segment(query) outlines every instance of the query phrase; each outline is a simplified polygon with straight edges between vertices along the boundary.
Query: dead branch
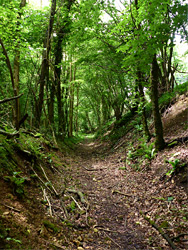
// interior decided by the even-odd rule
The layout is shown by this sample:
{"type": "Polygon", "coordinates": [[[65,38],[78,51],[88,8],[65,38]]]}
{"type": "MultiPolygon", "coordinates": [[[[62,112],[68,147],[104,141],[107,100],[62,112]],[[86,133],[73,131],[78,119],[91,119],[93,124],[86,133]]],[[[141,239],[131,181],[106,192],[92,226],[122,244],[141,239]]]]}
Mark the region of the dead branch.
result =
{"type": "MultiPolygon", "coordinates": [[[[177,236],[172,238],[172,241],[175,241],[180,239],[181,237],[188,236],[188,234],[187,233],[183,233],[178,235],[177,236]]],[[[188,241],[187,239],[186,241],[188,241]]]]}
{"type": "Polygon", "coordinates": [[[52,188],[56,196],[60,196],[59,195],[54,187],[46,174],[46,172],[45,172],[43,167],[40,165],[40,169],[41,168],[46,179],[51,185],[52,188]]]}
{"type": "Polygon", "coordinates": [[[117,190],[112,190],[112,194],[116,193],[119,194],[126,196],[131,197],[132,195],[121,192],[117,190]]]}
{"type": "Polygon", "coordinates": [[[12,97],[3,99],[4,100],[0,100],[0,104],[8,102],[12,100],[14,100],[20,98],[23,94],[23,93],[17,96],[12,97]]]}
{"type": "Polygon", "coordinates": [[[62,199],[60,199],[60,203],[63,209],[66,220],[69,216],[68,215],[68,214],[67,210],[64,204],[62,199]]]}
{"type": "Polygon", "coordinates": [[[78,202],[77,202],[73,196],[71,196],[71,198],[75,203],[80,210],[80,211],[84,211],[84,209],[82,209],[78,202]]]}
{"type": "Polygon", "coordinates": [[[79,191],[72,189],[68,189],[66,190],[70,193],[74,193],[78,195],[80,199],[80,201],[84,204],[88,204],[88,201],[85,200],[84,197],[83,193],[80,191],[79,191]]]}
{"type": "Polygon", "coordinates": [[[167,242],[168,242],[172,249],[177,249],[173,242],[172,241],[167,234],[163,232],[163,230],[156,225],[154,221],[153,221],[148,217],[142,214],[145,220],[147,220],[152,227],[156,229],[167,242]]]}
{"type": "Polygon", "coordinates": [[[84,167],[85,170],[90,171],[97,171],[101,169],[93,169],[95,168],[90,169],[86,167],[84,167]]]}
{"type": "Polygon", "coordinates": [[[50,216],[52,216],[52,207],[50,201],[48,197],[45,189],[42,188],[44,187],[41,187],[43,191],[44,198],[44,200],[45,198],[48,203],[50,216]]]}
{"type": "Polygon", "coordinates": [[[63,246],[62,246],[56,242],[54,242],[51,241],[50,240],[49,245],[52,244],[54,246],[56,246],[54,247],[60,249],[58,248],[63,249],[65,250],[66,248],[63,246]]]}
{"type": "Polygon", "coordinates": [[[100,169],[91,168],[91,169],[83,166],[85,170],[90,171],[98,171],[108,169],[106,168],[98,168],[100,169]]]}
{"type": "Polygon", "coordinates": [[[33,171],[35,175],[47,189],[52,193],[54,193],[52,191],[40,177],[33,168],[34,167],[30,166],[32,171],[33,171]]]}
{"type": "Polygon", "coordinates": [[[113,233],[118,233],[118,231],[114,231],[106,228],[104,228],[100,226],[95,225],[93,228],[97,228],[97,230],[99,230],[113,233]]]}
{"type": "Polygon", "coordinates": [[[6,207],[19,213],[21,212],[21,211],[11,206],[7,205],[3,203],[1,203],[2,205],[6,207]]]}
{"type": "Polygon", "coordinates": [[[116,245],[121,249],[121,246],[116,242],[105,232],[103,233],[116,245]]]}
{"type": "Polygon", "coordinates": [[[11,138],[15,136],[19,135],[19,131],[13,133],[9,133],[2,130],[0,130],[0,134],[2,134],[8,137],[9,138],[11,138]]]}

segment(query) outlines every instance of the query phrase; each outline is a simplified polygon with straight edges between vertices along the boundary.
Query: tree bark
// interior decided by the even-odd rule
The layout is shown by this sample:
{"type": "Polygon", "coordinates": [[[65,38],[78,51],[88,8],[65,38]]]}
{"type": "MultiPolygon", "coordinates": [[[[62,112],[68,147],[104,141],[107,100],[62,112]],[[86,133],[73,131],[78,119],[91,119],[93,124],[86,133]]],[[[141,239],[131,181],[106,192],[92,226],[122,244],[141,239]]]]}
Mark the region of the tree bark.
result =
{"type": "MultiPolygon", "coordinates": [[[[66,0],[60,5],[62,5],[67,9],[64,13],[63,20],[58,21],[63,23],[59,23],[60,27],[57,31],[57,34],[55,48],[55,66],[54,70],[55,86],[52,86],[51,101],[51,112],[51,116],[53,116],[54,110],[53,112],[54,106],[54,89],[55,87],[57,91],[56,93],[57,97],[58,115],[58,134],[64,137],[66,132],[65,133],[66,128],[67,118],[67,92],[64,87],[61,87],[61,76],[62,70],[60,65],[62,61],[63,57],[63,42],[65,37],[70,31],[69,25],[70,21],[70,17],[68,15],[72,5],[74,2],[74,0],[66,0]]],[[[64,79],[65,83],[66,79],[64,79]]],[[[64,71],[65,73],[65,68],[64,71]]]]}
{"type": "Polygon", "coordinates": [[[56,8],[56,0],[52,0],[50,18],[48,28],[44,42],[42,60],[41,71],[40,75],[39,84],[40,84],[39,91],[39,96],[35,104],[35,125],[38,129],[40,126],[40,121],[42,113],[42,108],[44,100],[44,89],[46,82],[46,76],[48,67],[49,59],[50,48],[52,31],[53,27],[54,19],[56,8]]]}
{"type": "Polygon", "coordinates": [[[79,91],[80,85],[81,84],[77,83],[76,90],[76,110],[75,125],[76,133],[78,133],[78,114],[79,100],[79,91]]]}
{"type": "Polygon", "coordinates": [[[2,100],[0,100],[0,104],[8,102],[12,100],[14,100],[21,97],[23,94],[24,93],[20,94],[19,96],[15,96],[10,98],[6,98],[2,100]]]}
{"type": "Polygon", "coordinates": [[[57,97],[58,115],[58,134],[64,134],[65,130],[64,132],[65,129],[63,125],[64,117],[62,101],[64,86],[62,89],[61,86],[61,67],[60,65],[63,57],[63,53],[62,44],[64,38],[64,34],[63,29],[59,29],[58,33],[57,34],[54,52],[55,60],[54,75],[55,83],[54,81],[54,86],[52,86],[51,93],[51,121],[52,120],[54,116],[54,102],[55,86],[57,90],[57,97]]]}
{"type": "Polygon", "coordinates": [[[140,105],[141,105],[142,118],[142,122],[144,131],[144,134],[149,142],[150,138],[151,140],[151,135],[149,131],[147,120],[146,114],[145,103],[145,98],[143,88],[143,84],[142,86],[143,79],[142,74],[139,70],[137,73],[138,79],[138,85],[139,93],[141,101],[140,105]]]}
{"type": "Polygon", "coordinates": [[[73,135],[73,119],[74,103],[74,82],[73,84],[72,80],[75,81],[76,67],[75,65],[74,72],[72,72],[72,64],[71,62],[70,69],[70,89],[69,104],[69,137],[72,137],[73,135]],[[72,77],[72,73],[74,74],[73,76],[73,80],[72,77]]]}
{"type": "Polygon", "coordinates": [[[154,124],[156,137],[155,140],[155,147],[157,151],[163,150],[165,146],[165,142],[163,136],[163,129],[160,112],[159,113],[158,95],[158,73],[158,66],[156,57],[156,53],[153,57],[153,59],[151,69],[151,96],[152,108],[154,120],[154,124]]]}
{"type": "MultiPolygon", "coordinates": [[[[18,96],[17,89],[15,85],[14,77],[13,72],[11,65],[10,60],[9,58],[3,42],[1,38],[0,39],[0,43],[2,47],[3,51],[4,56],[5,55],[7,66],[9,70],[12,84],[12,86],[14,94],[15,97],[18,96]]],[[[13,119],[13,123],[14,121],[16,125],[16,129],[19,130],[19,119],[18,121],[19,117],[18,113],[19,111],[19,105],[18,98],[15,98],[15,105],[14,106],[13,112],[14,114],[13,113],[14,118],[13,119]]]]}
{"type": "MultiPolygon", "coordinates": [[[[15,42],[17,43],[16,45],[14,61],[14,68],[13,72],[14,78],[15,87],[17,95],[19,95],[19,85],[20,79],[19,75],[20,71],[20,39],[19,39],[15,42]]],[[[16,99],[15,108],[13,112],[14,112],[13,117],[14,115],[14,121],[16,129],[17,130],[19,130],[20,116],[20,103],[19,99],[16,99]]],[[[18,19],[17,24],[17,31],[19,37],[19,31],[21,15],[21,8],[25,7],[26,5],[26,0],[21,0],[20,4],[20,8],[17,19],[18,19]]]]}

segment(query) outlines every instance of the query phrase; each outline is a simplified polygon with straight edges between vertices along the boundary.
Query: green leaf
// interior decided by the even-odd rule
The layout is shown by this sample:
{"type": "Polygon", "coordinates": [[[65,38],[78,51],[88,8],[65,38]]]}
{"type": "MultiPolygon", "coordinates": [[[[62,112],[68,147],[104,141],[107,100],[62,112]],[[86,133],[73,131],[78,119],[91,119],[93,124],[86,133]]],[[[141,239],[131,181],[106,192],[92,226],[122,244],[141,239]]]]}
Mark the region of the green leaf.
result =
{"type": "Polygon", "coordinates": [[[169,197],[168,196],[167,201],[169,201],[169,202],[174,200],[174,197],[169,197]]]}
{"type": "Polygon", "coordinates": [[[169,223],[167,221],[163,221],[160,226],[160,228],[168,228],[169,227],[169,223]]]}
{"type": "Polygon", "coordinates": [[[125,165],[124,167],[119,167],[119,170],[126,170],[126,169],[125,165]]]}

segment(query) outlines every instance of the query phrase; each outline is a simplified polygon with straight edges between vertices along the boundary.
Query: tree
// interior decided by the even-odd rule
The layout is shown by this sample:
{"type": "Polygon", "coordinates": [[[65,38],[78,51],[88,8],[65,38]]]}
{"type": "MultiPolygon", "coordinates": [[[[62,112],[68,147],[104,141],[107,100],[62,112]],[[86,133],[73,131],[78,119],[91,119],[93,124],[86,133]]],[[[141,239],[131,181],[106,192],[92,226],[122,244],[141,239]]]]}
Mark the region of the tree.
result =
{"type": "Polygon", "coordinates": [[[40,124],[41,114],[42,116],[42,110],[44,99],[44,89],[46,82],[46,78],[48,74],[49,66],[49,58],[51,39],[53,27],[54,19],[56,8],[56,0],[52,0],[50,15],[48,27],[44,41],[43,51],[42,60],[40,77],[39,82],[39,95],[35,103],[35,126],[39,128],[40,124]]]}
{"type": "MultiPolygon", "coordinates": [[[[21,13],[21,9],[26,6],[26,0],[21,0],[20,4],[19,9],[17,20],[17,36],[15,40],[16,40],[15,52],[14,63],[14,73],[13,71],[14,76],[15,92],[16,95],[19,95],[19,89],[20,75],[19,77],[20,71],[20,38],[19,33],[20,25],[21,13]]],[[[20,106],[19,99],[16,99],[15,115],[15,125],[17,130],[19,130],[20,118],[20,106]]]]}
{"type": "MultiPolygon", "coordinates": [[[[57,31],[56,29],[57,35],[55,40],[54,55],[55,60],[54,73],[54,78],[55,80],[51,90],[51,97],[50,118],[53,122],[54,98],[55,87],[57,89],[56,96],[57,94],[58,116],[58,134],[61,135],[65,136],[65,130],[66,122],[65,113],[67,112],[65,109],[65,97],[66,99],[65,87],[61,87],[61,79],[64,83],[65,84],[66,83],[66,79],[61,78],[61,73],[62,73],[61,65],[63,58],[63,51],[64,53],[64,57],[66,54],[66,50],[65,52],[67,36],[69,35],[70,30],[71,18],[69,14],[74,1],[70,0],[66,0],[66,1],[60,3],[61,10],[60,8],[61,12],[57,14],[59,15],[57,21],[57,31]]],[[[65,73],[65,69],[64,67],[64,71],[65,73]]]]}
{"type": "MultiPolygon", "coordinates": [[[[140,71],[144,74],[149,75],[149,71],[151,66],[151,99],[153,110],[156,138],[155,145],[157,150],[160,150],[164,148],[164,141],[163,137],[161,117],[158,106],[158,97],[159,77],[160,73],[158,63],[156,59],[156,54],[160,55],[159,51],[163,50],[165,45],[169,47],[168,40],[172,41],[173,34],[185,23],[185,18],[179,19],[177,14],[183,11],[179,1],[172,1],[168,0],[164,1],[154,1],[150,2],[149,0],[141,1],[134,0],[136,1],[130,4],[126,9],[126,11],[122,20],[117,26],[116,30],[125,37],[124,42],[118,49],[125,53],[124,67],[136,68],[140,71]],[[176,22],[181,20],[181,25],[176,22]]],[[[166,79],[168,78],[171,70],[171,65],[172,49],[170,49],[169,69],[167,73],[164,73],[166,79]]],[[[163,57],[164,64],[167,64],[163,57]]],[[[172,48],[172,43],[170,43],[170,48],[172,48]]],[[[166,65],[163,69],[165,70],[166,65]]]]}
{"type": "Polygon", "coordinates": [[[156,137],[155,142],[155,147],[157,151],[164,149],[165,146],[165,142],[163,138],[163,129],[160,112],[159,113],[158,95],[158,88],[159,72],[156,57],[156,55],[154,55],[153,58],[151,70],[151,99],[153,112],[154,120],[154,124],[156,137]]]}

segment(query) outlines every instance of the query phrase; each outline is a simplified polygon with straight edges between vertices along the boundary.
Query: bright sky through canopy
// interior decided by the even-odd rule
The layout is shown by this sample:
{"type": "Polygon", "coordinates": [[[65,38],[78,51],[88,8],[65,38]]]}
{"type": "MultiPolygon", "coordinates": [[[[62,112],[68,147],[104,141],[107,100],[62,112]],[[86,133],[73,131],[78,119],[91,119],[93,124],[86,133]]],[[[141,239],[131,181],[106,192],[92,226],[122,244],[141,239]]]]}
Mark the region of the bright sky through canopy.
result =
{"type": "Polygon", "coordinates": [[[41,8],[48,6],[49,6],[50,0],[28,0],[28,3],[32,5],[37,9],[43,7],[41,8]]]}

